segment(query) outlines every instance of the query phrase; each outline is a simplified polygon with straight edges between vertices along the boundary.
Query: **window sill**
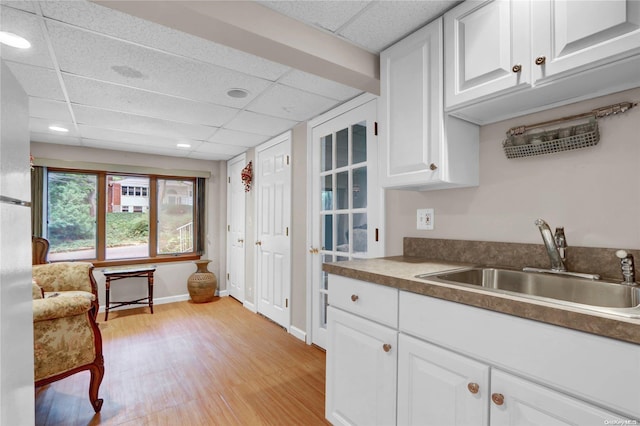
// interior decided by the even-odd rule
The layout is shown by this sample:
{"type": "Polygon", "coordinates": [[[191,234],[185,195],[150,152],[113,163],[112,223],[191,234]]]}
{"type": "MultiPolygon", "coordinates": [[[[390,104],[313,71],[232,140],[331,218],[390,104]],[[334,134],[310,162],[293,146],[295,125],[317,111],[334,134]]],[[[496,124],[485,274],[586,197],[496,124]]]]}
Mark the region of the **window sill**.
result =
{"type": "Polygon", "coordinates": [[[163,255],[151,258],[150,257],[146,258],[124,259],[99,261],[95,260],[86,260],[91,263],[97,268],[115,266],[132,265],[158,263],[177,262],[199,260],[202,256],[195,254],[188,254],[186,255],[163,255]]]}

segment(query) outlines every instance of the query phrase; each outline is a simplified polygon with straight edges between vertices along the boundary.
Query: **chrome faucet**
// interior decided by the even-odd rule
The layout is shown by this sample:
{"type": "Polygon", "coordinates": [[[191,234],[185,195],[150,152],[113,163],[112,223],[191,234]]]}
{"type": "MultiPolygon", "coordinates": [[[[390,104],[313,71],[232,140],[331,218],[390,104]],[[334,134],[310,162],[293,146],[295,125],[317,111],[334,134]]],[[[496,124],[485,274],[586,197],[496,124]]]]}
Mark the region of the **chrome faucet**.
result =
{"type": "Polygon", "coordinates": [[[622,284],[631,285],[637,285],[635,278],[635,272],[634,259],[633,255],[629,253],[625,250],[618,250],[615,255],[620,259],[621,267],[623,278],[622,284]]]}
{"type": "Polygon", "coordinates": [[[551,262],[551,271],[562,272],[567,270],[564,263],[565,259],[565,250],[567,246],[563,227],[556,228],[555,235],[552,235],[549,225],[543,219],[536,219],[535,224],[539,230],[543,239],[545,246],[551,262]]]}
{"type": "Polygon", "coordinates": [[[532,272],[551,273],[574,276],[594,280],[599,280],[600,276],[595,274],[572,272],[568,272],[564,262],[566,261],[565,252],[567,245],[563,227],[557,227],[554,234],[552,234],[550,227],[543,219],[536,219],[535,224],[539,230],[543,239],[551,264],[551,269],[546,269],[527,267],[523,268],[523,271],[532,272]]]}

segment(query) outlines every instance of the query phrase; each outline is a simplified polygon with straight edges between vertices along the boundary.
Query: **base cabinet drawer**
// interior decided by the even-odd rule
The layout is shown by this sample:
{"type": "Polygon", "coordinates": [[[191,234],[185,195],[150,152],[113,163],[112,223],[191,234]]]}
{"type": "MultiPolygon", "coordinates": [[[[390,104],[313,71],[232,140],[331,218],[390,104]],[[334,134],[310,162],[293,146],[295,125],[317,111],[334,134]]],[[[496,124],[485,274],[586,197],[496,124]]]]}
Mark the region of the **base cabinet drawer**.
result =
{"type": "Polygon", "coordinates": [[[329,336],[327,348],[326,389],[326,417],[333,425],[394,425],[396,420],[397,339],[397,331],[333,307],[328,307],[328,326],[329,336]]]}

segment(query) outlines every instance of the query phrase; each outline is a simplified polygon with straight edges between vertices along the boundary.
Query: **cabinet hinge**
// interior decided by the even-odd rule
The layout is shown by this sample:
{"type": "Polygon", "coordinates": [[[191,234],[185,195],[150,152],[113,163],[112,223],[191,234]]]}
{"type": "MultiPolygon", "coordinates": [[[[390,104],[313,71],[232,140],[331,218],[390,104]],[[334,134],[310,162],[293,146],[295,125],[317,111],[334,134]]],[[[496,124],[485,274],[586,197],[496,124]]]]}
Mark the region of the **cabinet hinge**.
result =
{"type": "Polygon", "coordinates": [[[228,183],[231,183],[231,179],[232,178],[228,177],[228,183]]]}
{"type": "Polygon", "coordinates": [[[375,241],[378,242],[379,240],[379,229],[377,228],[375,228],[375,241]]]}
{"type": "Polygon", "coordinates": [[[288,236],[289,234],[289,229],[287,226],[285,230],[285,235],[288,236]]]}
{"type": "Polygon", "coordinates": [[[289,155],[287,155],[286,158],[286,164],[289,165],[290,161],[289,155]]]}
{"type": "Polygon", "coordinates": [[[228,225],[227,229],[228,227],[228,231],[230,231],[230,225],[228,225]]]}
{"type": "Polygon", "coordinates": [[[230,275],[231,274],[227,273],[227,279],[230,279],[230,275]]]}
{"type": "Polygon", "coordinates": [[[285,301],[285,308],[288,308],[288,298],[286,298],[285,301]]]}
{"type": "Polygon", "coordinates": [[[378,122],[374,122],[374,135],[376,135],[377,137],[378,133],[378,122]]]}

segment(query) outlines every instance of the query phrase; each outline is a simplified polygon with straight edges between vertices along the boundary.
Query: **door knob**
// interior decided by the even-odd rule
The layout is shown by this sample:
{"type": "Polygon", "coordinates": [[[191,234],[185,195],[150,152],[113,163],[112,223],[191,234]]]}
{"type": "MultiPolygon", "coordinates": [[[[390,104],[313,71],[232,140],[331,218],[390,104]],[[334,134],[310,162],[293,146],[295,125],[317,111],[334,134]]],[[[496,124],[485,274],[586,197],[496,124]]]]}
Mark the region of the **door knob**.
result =
{"type": "Polygon", "coordinates": [[[244,239],[239,239],[241,238],[237,239],[238,244],[239,243],[243,243],[244,241],[244,239]]]}
{"type": "Polygon", "coordinates": [[[431,169],[429,170],[435,171],[438,167],[435,163],[431,163],[429,167],[431,169]]]}
{"type": "Polygon", "coordinates": [[[260,241],[256,241],[255,244],[257,246],[261,246],[262,244],[262,242],[260,241]]]}

